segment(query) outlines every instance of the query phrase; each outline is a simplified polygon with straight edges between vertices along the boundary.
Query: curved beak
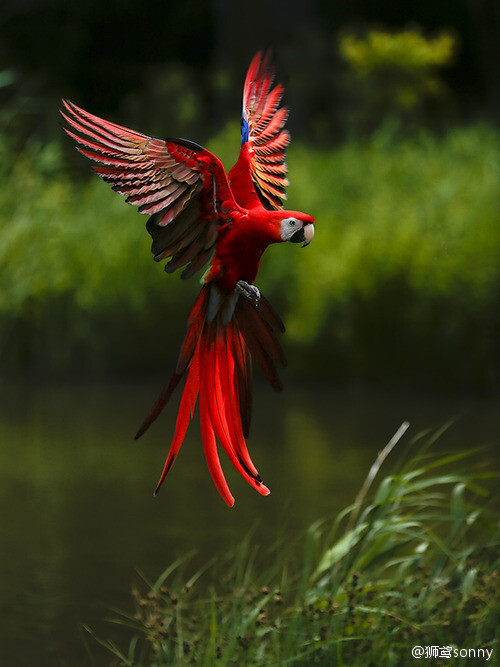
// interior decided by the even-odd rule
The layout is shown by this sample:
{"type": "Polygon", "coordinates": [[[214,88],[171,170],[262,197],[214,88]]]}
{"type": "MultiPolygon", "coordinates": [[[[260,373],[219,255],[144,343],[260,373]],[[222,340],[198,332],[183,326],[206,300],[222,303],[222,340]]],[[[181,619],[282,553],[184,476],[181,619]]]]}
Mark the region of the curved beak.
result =
{"type": "Polygon", "coordinates": [[[303,229],[304,235],[304,241],[302,247],[305,247],[310,244],[314,236],[314,225],[310,223],[305,225],[303,229]]]}
{"type": "Polygon", "coordinates": [[[314,235],[314,225],[308,222],[305,226],[295,232],[290,238],[290,242],[295,243],[302,243],[302,247],[307,246],[311,241],[314,235]]]}

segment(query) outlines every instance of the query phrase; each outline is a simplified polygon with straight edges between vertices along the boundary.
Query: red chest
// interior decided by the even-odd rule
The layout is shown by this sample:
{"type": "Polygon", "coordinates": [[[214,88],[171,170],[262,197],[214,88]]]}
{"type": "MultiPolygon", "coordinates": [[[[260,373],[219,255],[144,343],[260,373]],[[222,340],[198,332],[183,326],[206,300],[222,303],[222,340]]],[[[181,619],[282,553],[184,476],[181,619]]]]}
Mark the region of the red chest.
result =
{"type": "Polygon", "coordinates": [[[212,264],[218,275],[213,277],[220,288],[226,291],[230,291],[234,289],[238,280],[243,280],[249,283],[253,283],[257,274],[261,257],[264,251],[271,241],[269,235],[261,225],[247,220],[235,223],[232,227],[222,229],[219,234],[216,252],[212,264]]]}

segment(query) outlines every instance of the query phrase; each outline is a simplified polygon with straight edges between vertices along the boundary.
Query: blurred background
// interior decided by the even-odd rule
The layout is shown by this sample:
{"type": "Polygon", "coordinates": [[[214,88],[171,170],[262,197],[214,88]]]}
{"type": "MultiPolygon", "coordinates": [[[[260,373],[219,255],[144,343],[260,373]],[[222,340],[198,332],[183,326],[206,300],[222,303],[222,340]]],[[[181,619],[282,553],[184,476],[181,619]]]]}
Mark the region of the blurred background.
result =
{"type": "Polygon", "coordinates": [[[415,431],[459,417],[447,441],[454,449],[498,440],[500,372],[500,9],[496,0],[384,1],[258,0],[249,7],[229,0],[145,1],[2,0],[0,10],[0,467],[3,544],[1,622],[7,638],[0,645],[0,663],[87,664],[82,622],[113,638],[103,620],[111,606],[126,606],[136,567],[153,578],[175,557],[194,547],[207,557],[238,543],[266,511],[257,542],[264,546],[282,533],[305,529],[310,521],[346,506],[378,450],[406,418],[415,431]],[[291,184],[287,206],[315,216],[317,236],[307,250],[275,246],[264,255],[257,284],[280,312],[288,329],[283,343],[289,360],[283,397],[274,395],[257,379],[257,398],[250,449],[273,494],[264,501],[228,472],[238,504],[230,511],[223,506],[205,469],[197,425],[193,424],[175,471],[154,503],[151,496],[173,428],[177,403],[169,407],[160,424],[137,445],[130,440],[176,359],[186,317],[198,291],[197,282],[166,275],[152,260],[145,219],[95,176],[61,130],[58,110],[62,96],[105,118],[152,135],[189,138],[214,151],[230,169],[238,154],[242,83],[254,52],[271,45],[275,51],[278,79],[285,82],[292,142],[287,153],[291,184]]]}
{"type": "Polygon", "coordinates": [[[271,44],[276,51],[279,78],[285,81],[291,134],[289,207],[310,212],[318,221],[315,248],[301,254],[273,247],[264,259],[259,282],[289,324],[287,342],[293,377],[323,379],[338,386],[355,381],[470,390],[497,389],[500,368],[499,155],[500,83],[496,71],[500,59],[498,3],[486,0],[415,3],[411,8],[398,2],[296,2],[255,5],[251,13],[231,2],[57,2],[4,0],[0,12],[0,149],[1,153],[0,336],[2,371],[42,376],[151,375],[160,360],[152,332],[160,332],[163,348],[178,344],[181,322],[197,290],[174,279],[167,280],[150,260],[145,220],[98,181],[61,131],[57,112],[63,95],[95,113],[155,136],[185,136],[210,147],[230,166],[237,156],[242,83],[250,59],[257,49],[271,44]]]}

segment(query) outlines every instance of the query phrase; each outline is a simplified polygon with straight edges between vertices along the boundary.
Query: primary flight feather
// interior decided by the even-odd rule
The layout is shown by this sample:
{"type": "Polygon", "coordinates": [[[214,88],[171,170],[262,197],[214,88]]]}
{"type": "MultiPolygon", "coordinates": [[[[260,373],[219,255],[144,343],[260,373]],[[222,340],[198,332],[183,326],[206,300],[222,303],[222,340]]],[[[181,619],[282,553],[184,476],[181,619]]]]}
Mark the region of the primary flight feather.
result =
{"type": "Polygon", "coordinates": [[[220,465],[217,440],[239,473],[262,495],[269,494],[248,453],[246,441],[249,431],[252,401],[252,358],[275,389],[281,388],[276,366],[286,362],[277,335],[285,331],[282,322],[270,304],[254,285],[262,254],[269,244],[289,241],[308,245],[314,236],[314,219],[307,214],[282,209],[288,183],[285,149],[289,142],[289,134],[284,128],[288,112],[281,104],[283,87],[274,83],[274,71],[269,54],[258,53],[252,60],[244,83],[241,128],[241,151],[237,162],[227,176],[220,159],[198,144],[182,139],[160,139],[151,137],[100,118],[63,99],[61,113],[68,125],[65,130],[74,140],[79,151],[95,163],[93,169],[142,213],[150,215],[146,227],[153,240],[152,251],[157,262],[168,258],[165,270],[170,273],[184,266],[181,278],[189,278],[208,263],[202,282],[203,286],[187,321],[187,330],[173,374],[137,433],[138,439],[159,415],[179,383],[186,376],[173,438],[155,494],[173,464],[181,446],[198,399],[202,440],[209,469],[218,490],[229,506],[235,504],[220,465]]]}

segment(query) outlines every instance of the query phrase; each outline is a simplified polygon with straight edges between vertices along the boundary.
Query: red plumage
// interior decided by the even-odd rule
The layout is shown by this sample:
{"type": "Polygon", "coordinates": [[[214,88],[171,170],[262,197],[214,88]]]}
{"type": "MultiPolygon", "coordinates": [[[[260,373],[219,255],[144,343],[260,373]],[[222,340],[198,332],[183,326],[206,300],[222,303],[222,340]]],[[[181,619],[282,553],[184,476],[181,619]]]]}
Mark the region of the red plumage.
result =
{"type": "Polygon", "coordinates": [[[209,267],[202,279],[203,287],[192,309],[175,370],[137,433],[136,439],[156,420],[179,383],[186,376],[173,438],[155,494],[174,462],[199,398],[202,441],[209,469],[217,488],[227,504],[235,503],[224,477],[217,450],[218,440],[231,462],[247,482],[263,496],[269,493],[249,455],[245,439],[249,434],[252,400],[252,358],[256,361],[274,389],[282,389],[276,366],[286,364],[278,337],[284,330],[282,322],[269,303],[253,285],[263,252],[270,243],[286,241],[309,243],[314,235],[313,217],[296,211],[283,211],[281,200],[286,198],[287,172],[285,150],[290,138],[284,127],[288,111],[280,106],[283,90],[282,85],[273,86],[274,74],[269,54],[258,53],[251,62],[244,85],[242,123],[242,145],[239,159],[227,177],[220,159],[197,144],[183,139],[159,139],[150,137],[97,117],[64,100],[62,114],[69,126],[65,131],[76,143],[78,151],[96,163],[92,168],[131,204],[150,217],[146,226],[153,239],[152,250],[156,261],[170,258],[164,269],[170,273],[183,266],[182,278],[189,278],[210,260],[209,267]]]}

